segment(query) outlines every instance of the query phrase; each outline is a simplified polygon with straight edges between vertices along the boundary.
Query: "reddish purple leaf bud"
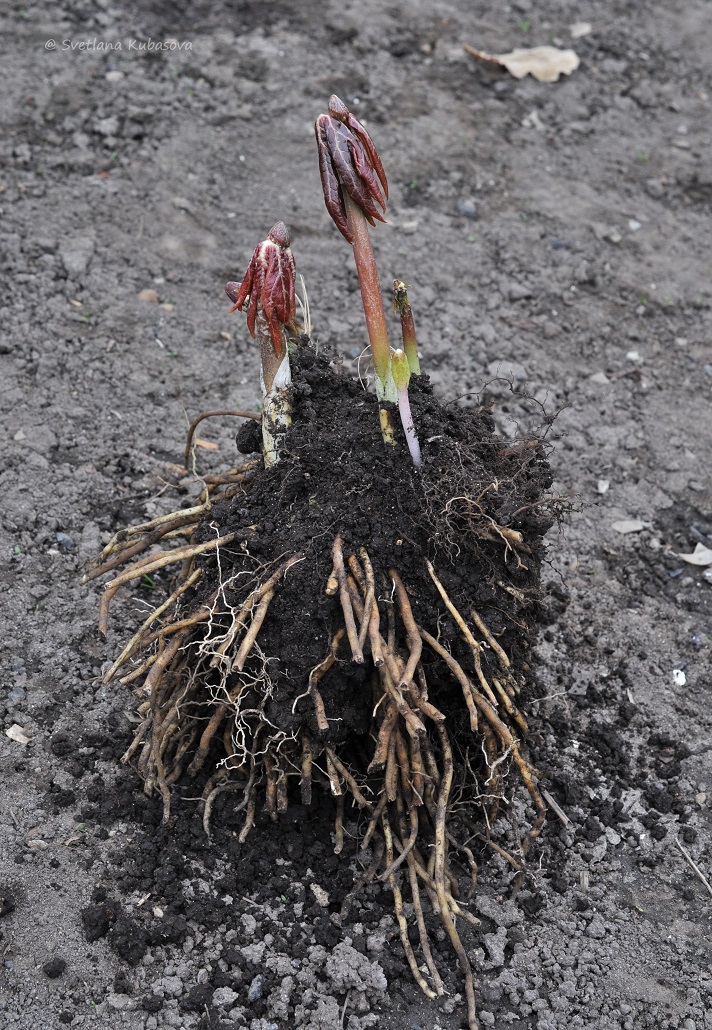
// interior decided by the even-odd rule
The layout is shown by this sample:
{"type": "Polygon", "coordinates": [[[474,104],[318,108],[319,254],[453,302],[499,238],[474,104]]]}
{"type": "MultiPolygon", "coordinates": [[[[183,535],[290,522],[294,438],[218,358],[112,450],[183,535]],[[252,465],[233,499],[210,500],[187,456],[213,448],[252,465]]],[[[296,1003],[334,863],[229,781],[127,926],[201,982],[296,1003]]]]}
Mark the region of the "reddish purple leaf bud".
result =
{"type": "Polygon", "coordinates": [[[231,281],[225,284],[225,291],[229,299],[234,303],[237,299],[241,285],[240,282],[231,281]]]}
{"type": "Polygon", "coordinates": [[[283,349],[282,326],[292,326],[296,316],[295,281],[295,263],[290,247],[290,235],[286,225],[280,221],[270,231],[266,239],[256,247],[241,284],[234,282],[227,283],[225,289],[228,296],[234,303],[230,311],[241,310],[247,302],[247,323],[250,333],[254,338],[258,306],[267,322],[277,357],[281,355],[283,349]]]}
{"type": "Polygon", "coordinates": [[[331,116],[342,122],[347,123],[350,113],[345,105],[338,96],[334,94],[331,96],[328,107],[328,111],[331,116]]]}
{"type": "Polygon", "coordinates": [[[290,247],[291,239],[289,231],[284,222],[280,221],[275,224],[268,234],[268,239],[285,249],[290,247]]]}
{"type": "Polygon", "coordinates": [[[352,244],[353,238],[348,226],[343,194],[344,190],[361,209],[371,225],[377,220],[385,221],[376,204],[385,212],[385,202],[388,196],[388,185],[384,169],[372,139],[365,128],[336,95],[330,98],[328,115],[322,115],[316,120],[315,129],[319,155],[320,174],[326,207],[340,232],[352,244]]]}

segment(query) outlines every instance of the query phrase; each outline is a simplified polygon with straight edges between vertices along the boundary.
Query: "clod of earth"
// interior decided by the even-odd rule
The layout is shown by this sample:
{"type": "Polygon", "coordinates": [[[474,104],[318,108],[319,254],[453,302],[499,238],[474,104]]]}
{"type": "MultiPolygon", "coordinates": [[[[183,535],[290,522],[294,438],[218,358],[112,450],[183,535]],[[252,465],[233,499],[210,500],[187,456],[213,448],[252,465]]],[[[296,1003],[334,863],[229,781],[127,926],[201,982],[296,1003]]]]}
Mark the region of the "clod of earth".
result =
{"type": "MultiPolygon", "coordinates": [[[[103,679],[133,686],[141,720],[123,761],[135,760],[146,793],[161,792],[164,821],[170,821],[173,789],[186,779],[199,782],[205,831],[226,805],[245,814],[239,840],[245,842],[261,805],[275,822],[296,799],[309,806],[316,788],[334,796],[335,852],[344,850],[346,815],[357,819],[366,872],[344,903],[376,877],[389,884],[405,953],[414,978],[428,998],[445,991],[432,953],[423,910],[426,899],[441,921],[464,975],[469,1028],[477,1027],[474,981],[457,924],[478,922],[459,893],[456,862],[468,872],[474,892],[480,851],[491,848],[524,877],[528,849],[544,823],[546,807],[523,743],[528,729],[522,708],[529,682],[529,654],[537,623],[544,538],[556,515],[545,495],[553,480],[541,440],[514,447],[497,438],[490,410],[469,411],[439,403],[425,374],[410,377],[409,408],[423,444],[418,468],[407,459],[406,433],[393,427],[388,447],[376,428],[384,402],[340,371],[326,347],[301,336],[289,345],[290,381],[284,392],[290,417],[270,444],[242,433],[241,450],[265,452],[218,476],[205,476],[199,504],[116,533],[86,577],[114,574],[101,597],[100,630],[107,633],[110,604],[120,588],[171,569],[176,573],[169,594],[127,642],[103,679]],[[520,843],[509,849],[498,838],[494,819],[504,807],[520,843]],[[404,910],[404,890],[414,908],[418,946],[410,943],[404,910]],[[510,801],[518,783],[530,802],[527,815],[514,816],[510,801]]],[[[228,283],[233,301],[239,295],[276,355],[287,308],[269,325],[269,313],[228,283]]],[[[357,220],[342,190],[340,163],[328,167],[331,195],[346,201],[347,229],[357,220]]],[[[364,161],[384,184],[368,144],[359,136],[362,180],[370,182],[364,161]]],[[[331,98],[329,128],[355,126],[331,98]]],[[[286,227],[275,246],[288,246],[286,227]]],[[[408,373],[405,355],[395,363],[408,373]]]]}

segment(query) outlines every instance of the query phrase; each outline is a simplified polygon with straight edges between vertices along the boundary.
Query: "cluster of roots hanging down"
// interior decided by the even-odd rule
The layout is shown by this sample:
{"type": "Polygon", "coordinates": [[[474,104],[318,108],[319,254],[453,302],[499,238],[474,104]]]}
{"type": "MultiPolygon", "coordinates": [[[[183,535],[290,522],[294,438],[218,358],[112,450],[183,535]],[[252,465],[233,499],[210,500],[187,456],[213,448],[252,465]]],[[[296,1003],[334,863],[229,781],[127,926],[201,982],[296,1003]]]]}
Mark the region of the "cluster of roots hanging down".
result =
{"type": "Polygon", "coordinates": [[[106,634],[110,601],[121,587],[171,566],[179,566],[171,595],[151,613],[106,672],[104,680],[136,685],[140,723],[123,761],[135,760],[147,792],[160,791],[165,819],[170,819],[171,789],[184,772],[193,777],[203,766],[210,774],[202,795],[203,821],[208,833],[215,799],[225,791],[237,792],[236,807],[245,813],[240,839],[246,839],[261,804],[274,820],[289,807],[290,783],[299,782],[302,803],[310,805],[314,784],[324,785],[336,799],[335,851],[343,848],[345,800],[349,796],[362,812],[361,850],[372,856],[362,882],[380,877],[391,889],[403,947],[414,978],[428,998],[443,994],[443,982],[433,959],[422,903],[425,894],[452,944],[464,977],[470,1029],[477,1027],[473,975],[457,927],[459,920],[477,921],[460,897],[450,858],[457,856],[476,883],[477,863],[468,841],[482,840],[522,872],[528,844],[540,831],[546,812],[533,769],[521,747],[528,727],[517,705],[518,685],[508,657],[477,611],[460,612],[429,561],[425,563],[442,619],[453,620],[468,659],[458,661],[439,638],[438,627],[418,625],[400,571],[391,566],[377,573],[365,546],[346,554],[340,533],[332,541],[333,570],[323,588],[333,602],[335,630],[324,659],[304,675],[303,693],[292,701],[292,714],[311,706],[308,717],[281,728],[266,716],[267,703],[281,684],[261,643],[273,599],[306,555],[288,554],[253,576],[225,572],[223,558],[236,545],[234,532],[195,543],[196,527],[209,523],[212,506],[247,488],[257,463],[248,464],[206,482],[200,504],[117,533],[86,578],[118,572],[105,588],[100,608],[100,630],[106,634]],[[346,747],[330,741],[330,723],[323,697],[327,672],[351,662],[364,667],[372,704],[371,732],[346,747]],[[513,855],[490,838],[489,828],[503,799],[508,771],[515,769],[533,804],[533,814],[513,855]],[[458,762],[453,759],[452,713],[439,710],[430,699],[445,694],[457,700],[459,724],[469,723],[470,745],[463,749],[461,731],[456,742],[458,762]],[[410,942],[403,907],[404,888],[415,913],[421,958],[410,942]],[[427,682],[425,664],[442,671],[449,684],[427,682]]]}

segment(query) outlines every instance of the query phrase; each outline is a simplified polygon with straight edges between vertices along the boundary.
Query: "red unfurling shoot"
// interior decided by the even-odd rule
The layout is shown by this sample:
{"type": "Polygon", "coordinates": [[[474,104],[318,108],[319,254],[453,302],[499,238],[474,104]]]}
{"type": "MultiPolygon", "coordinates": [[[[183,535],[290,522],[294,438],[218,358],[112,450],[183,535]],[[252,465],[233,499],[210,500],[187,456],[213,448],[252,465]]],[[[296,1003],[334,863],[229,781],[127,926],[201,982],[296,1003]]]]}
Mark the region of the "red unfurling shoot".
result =
{"type": "Polygon", "coordinates": [[[382,434],[385,443],[395,443],[386,402],[394,403],[397,397],[391,373],[391,352],[378,273],[367,227],[384,220],[383,214],[388,193],[387,179],[379,156],[369,134],[338,97],[332,96],[329,105],[329,113],[318,117],[315,126],[322,186],[326,207],[336,226],[353,248],[374,366],[382,434]]]}

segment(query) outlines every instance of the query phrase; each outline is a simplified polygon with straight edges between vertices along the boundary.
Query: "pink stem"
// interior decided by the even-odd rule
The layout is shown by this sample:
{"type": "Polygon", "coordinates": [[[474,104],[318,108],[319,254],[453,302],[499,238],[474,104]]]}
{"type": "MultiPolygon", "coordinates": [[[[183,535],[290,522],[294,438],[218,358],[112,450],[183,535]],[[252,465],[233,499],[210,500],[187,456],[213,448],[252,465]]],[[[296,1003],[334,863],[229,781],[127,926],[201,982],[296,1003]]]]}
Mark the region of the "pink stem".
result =
{"type": "Polygon", "coordinates": [[[403,349],[407,356],[411,374],[420,375],[420,368],[417,350],[417,342],[413,316],[410,304],[406,301],[401,309],[401,321],[403,349]]]}
{"type": "Polygon", "coordinates": [[[388,374],[390,362],[390,346],[382,294],[373,250],[368,230],[368,223],[360,208],[343,188],[343,196],[349,230],[353,237],[353,249],[376,376],[381,384],[385,384],[388,374]]]}

